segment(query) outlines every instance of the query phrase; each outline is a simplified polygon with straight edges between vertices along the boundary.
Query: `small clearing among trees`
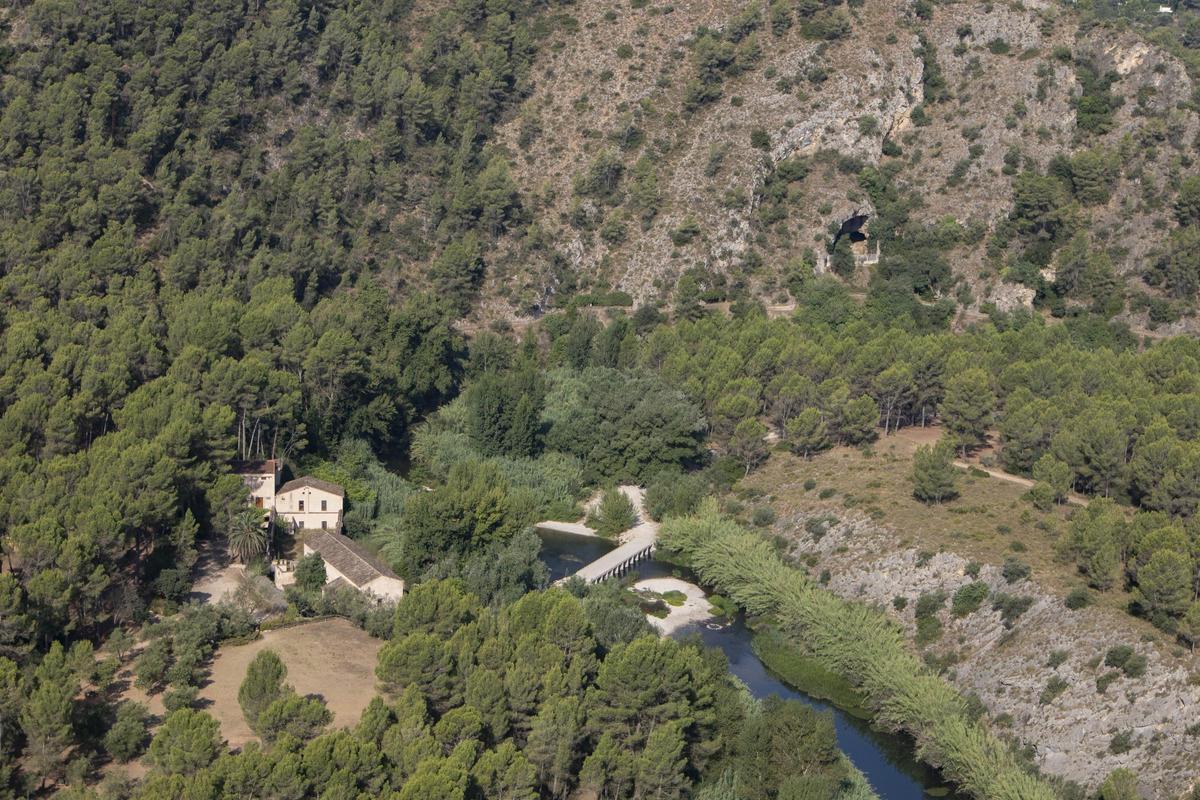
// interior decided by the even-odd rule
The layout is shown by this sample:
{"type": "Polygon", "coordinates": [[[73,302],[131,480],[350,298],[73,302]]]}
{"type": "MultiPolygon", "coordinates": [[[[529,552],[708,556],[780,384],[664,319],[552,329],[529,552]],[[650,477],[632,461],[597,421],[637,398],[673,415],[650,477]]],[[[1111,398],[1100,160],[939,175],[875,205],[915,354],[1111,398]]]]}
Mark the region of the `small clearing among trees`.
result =
{"type": "Polygon", "coordinates": [[[287,681],[300,695],[319,694],[334,715],[332,726],[356,725],[370,700],[376,695],[375,663],[383,641],[373,638],[347,620],[336,618],[265,632],[261,639],[248,644],[222,647],[213,661],[210,684],[201,691],[201,698],[212,703],[206,710],[220,722],[221,732],[232,747],[239,747],[257,738],[246,722],[238,702],[238,689],[246,675],[247,666],[259,652],[269,648],[278,654],[287,667],[287,681]]]}

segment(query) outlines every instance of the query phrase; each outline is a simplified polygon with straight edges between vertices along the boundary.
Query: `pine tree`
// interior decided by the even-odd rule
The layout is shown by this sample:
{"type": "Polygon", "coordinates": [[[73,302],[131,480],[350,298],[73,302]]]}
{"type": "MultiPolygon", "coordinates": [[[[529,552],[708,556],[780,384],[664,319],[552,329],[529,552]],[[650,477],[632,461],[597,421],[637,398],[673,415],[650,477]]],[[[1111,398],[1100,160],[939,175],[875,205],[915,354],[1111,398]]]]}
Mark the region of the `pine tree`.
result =
{"type": "Polygon", "coordinates": [[[18,665],[10,659],[0,656],[0,761],[7,753],[7,742],[13,738],[15,725],[19,719],[24,698],[23,693],[24,683],[18,665]]]}
{"type": "Polygon", "coordinates": [[[947,429],[965,457],[967,451],[986,443],[995,401],[987,372],[979,368],[971,368],[953,377],[947,383],[945,396],[939,407],[939,414],[943,419],[947,429]]]}
{"type": "Polygon", "coordinates": [[[855,445],[865,444],[874,440],[877,436],[876,426],[879,420],[879,410],[874,400],[867,396],[862,396],[849,401],[838,410],[839,418],[836,427],[839,438],[846,444],[855,445]]]}
{"type": "Polygon", "coordinates": [[[39,777],[43,785],[60,774],[66,755],[65,751],[72,741],[71,717],[73,710],[73,700],[80,687],[70,670],[61,644],[55,642],[34,674],[34,688],[20,711],[20,723],[26,737],[26,757],[30,771],[39,777]]]}
{"type": "Polygon", "coordinates": [[[645,749],[638,755],[634,797],[638,800],[671,800],[681,797],[688,782],[683,770],[688,760],[683,756],[684,742],[679,722],[669,722],[658,725],[647,738],[645,749]]]}
{"type": "Polygon", "coordinates": [[[185,708],[170,713],[150,744],[147,760],[163,773],[172,774],[190,775],[212,763],[222,749],[218,722],[208,714],[185,708]]]}
{"type": "Polygon", "coordinates": [[[632,768],[632,760],[623,753],[615,739],[610,733],[605,732],[600,737],[592,753],[585,759],[580,772],[580,787],[589,791],[598,797],[618,798],[625,796],[633,781],[632,768]]]}
{"type": "Polygon", "coordinates": [[[482,454],[489,456],[501,455],[505,452],[508,442],[510,411],[508,404],[508,394],[503,380],[495,374],[487,373],[475,381],[467,392],[468,422],[468,430],[473,441],[482,454]]]}
{"type": "Polygon", "coordinates": [[[495,743],[503,741],[509,733],[509,711],[503,681],[494,670],[477,666],[468,676],[465,682],[464,702],[476,709],[483,720],[491,742],[495,743]]]}
{"type": "Polygon", "coordinates": [[[549,788],[552,797],[561,798],[566,796],[570,788],[570,781],[576,750],[581,734],[579,702],[574,696],[549,700],[533,720],[525,752],[532,763],[537,766],[540,782],[549,788]]]}
{"type": "Polygon", "coordinates": [[[1200,643],[1200,600],[1194,600],[1189,605],[1179,624],[1179,634],[1190,643],[1192,651],[1195,652],[1197,643],[1200,643]]]}
{"type": "Polygon", "coordinates": [[[914,453],[912,476],[914,498],[926,503],[939,503],[957,496],[957,471],[953,464],[952,446],[944,439],[935,446],[923,445],[914,453]]]}
{"type": "Polygon", "coordinates": [[[509,740],[502,743],[497,747],[482,754],[472,769],[472,774],[484,798],[503,798],[507,800],[537,800],[537,770],[517,747],[509,740]]]}
{"type": "Polygon", "coordinates": [[[1054,503],[1064,503],[1071,486],[1072,474],[1070,467],[1050,454],[1045,454],[1034,463],[1032,473],[1034,481],[1045,484],[1049,487],[1054,503]]]}
{"type": "Polygon", "coordinates": [[[747,475],[755,467],[765,461],[768,455],[768,449],[764,439],[767,433],[766,427],[755,418],[743,419],[736,425],[728,446],[731,455],[743,465],[747,475]]]}
{"type": "Polygon", "coordinates": [[[287,673],[286,666],[273,650],[263,650],[257,654],[248,666],[246,675],[238,690],[238,701],[248,725],[254,730],[258,730],[259,717],[266,708],[285,694],[284,680],[287,673]]]}
{"type": "Polygon", "coordinates": [[[792,451],[806,459],[829,446],[828,430],[820,411],[815,408],[806,408],[796,416],[788,420],[786,424],[787,441],[792,451]]]}
{"type": "Polygon", "coordinates": [[[1188,609],[1193,597],[1192,584],[1193,563],[1189,556],[1170,549],[1160,549],[1153,553],[1148,562],[1137,571],[1138,590],[1144,599],[1152,620],[1161,624],[1160,616],[1175,617],[1183,615],[1188,609]]]}

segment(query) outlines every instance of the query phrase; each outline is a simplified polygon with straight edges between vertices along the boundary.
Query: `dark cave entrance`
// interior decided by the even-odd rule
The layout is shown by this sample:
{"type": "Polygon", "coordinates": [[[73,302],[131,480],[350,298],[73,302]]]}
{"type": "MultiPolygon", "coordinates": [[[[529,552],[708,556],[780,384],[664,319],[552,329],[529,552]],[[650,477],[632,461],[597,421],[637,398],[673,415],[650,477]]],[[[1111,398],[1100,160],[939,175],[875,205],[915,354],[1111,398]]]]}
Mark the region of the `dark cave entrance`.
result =
{"type": "Polygon", "coordinates": [[[833,246],[836,247],[838,242],[843,236],[847,237],[850,243],[864,242],[867,237],[862,229],[870,215],[863,214],[852,216],[843,222],[833,240],[833,246]]]}

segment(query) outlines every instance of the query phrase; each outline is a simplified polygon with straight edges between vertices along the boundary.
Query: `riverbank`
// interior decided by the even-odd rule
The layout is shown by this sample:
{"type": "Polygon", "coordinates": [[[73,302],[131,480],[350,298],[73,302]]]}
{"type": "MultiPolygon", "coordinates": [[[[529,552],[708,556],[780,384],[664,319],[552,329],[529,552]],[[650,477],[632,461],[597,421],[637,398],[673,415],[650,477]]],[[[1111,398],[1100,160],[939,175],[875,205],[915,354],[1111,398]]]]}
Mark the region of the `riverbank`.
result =
{"type": "Polygon", "coordinates": [[[1048,783],[1027,771],[1027,764],[972,714],[970,705],[946,681],[931,674],[925,664],[911,652],[901,631],[876,609],[859,602],[843,601],[813,582],[804,572],[784,562],[773,543],[720,514],[714,503],[706,503],[695,516],[670,520],[662,530],[664,545],[680,551],[703,581],[714,586],[755,615],[778,614],[782,623],[803,637],[813,656],[845,676],[861,676],[864,695],[881,709],[878,720],[889,728],[903,731],[922,742],[922,757],[943,769],[945,775],[980,798],[1021,797],[1025,800],[1052,800],[1057,795],[1048,783]]]}
{"type": "Polygon", "coordinates": [[[872,714],[865,704],[862,694],[843,678],[825,667],[813,657],[806,655],[777,629],[767,626],[754,629],[752,643],[753,651],[770,671],[776,674],[785,684],[812,697],[829,702],[841,710],[861,720],[871,720],[872,714]]]}
{"type": "Polygon", "coordinates": [[[636,582],[632,588],[640,594],[649,593],[663,598],[667,611],[666,618],[647,614],[647,619],[662,635],[671,635],[692,625],[702,624],[713,619],[712,607],[703,589],[689,582],[675,578],[651,578],[636,582]]]}
{"type": "MultiPolygon", "coordinates": [[[[916,759],[910,740],[872,729],[867,722],[827,702],[790,687],[768,668],[754,652],[753,636],[732,601],[716,595],[705,595],[708,605],[727,609],[724,614],[710,618],[709,622],[679,627],[672,636],[698,636],[704,646],[721,651],[732,676],[746,687],[752,697],[760,699],[773,695],[802,702],[816,709],[833,715],[839,747],[858,771],[864,774],[872,795],[887,800],[926,800],[929,796],[946,794],[945,783],[936,771],[916,759]]],[[[602,544],[598,539],[540,531],[543,543],[541,558],[551,570],[551,581],[573,573],[581,560],[592,556],[594,547],[602,544]]],[[[635,565],[640,580],[677,579],[699,586],[683,559],[668,549],[658,549],[654,558],[635,565]]],[[[847,789],[839,800],[867,800],[847,789]]]]}

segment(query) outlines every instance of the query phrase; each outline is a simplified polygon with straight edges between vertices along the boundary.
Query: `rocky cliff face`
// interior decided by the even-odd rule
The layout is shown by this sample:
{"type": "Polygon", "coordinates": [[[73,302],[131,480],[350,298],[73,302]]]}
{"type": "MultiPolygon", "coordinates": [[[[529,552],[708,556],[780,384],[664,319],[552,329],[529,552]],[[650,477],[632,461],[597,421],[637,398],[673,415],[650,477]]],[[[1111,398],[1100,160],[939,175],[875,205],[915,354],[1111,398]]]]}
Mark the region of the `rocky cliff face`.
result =
{"type": "MultiPolygon", "coordinates": [[[[697,52],[698,31],[725,32],[743,22],[745,10],[707,0],[627,5],[585,2],[568,8],[539,54],[530,96],[499,137],[513,157],[514,176],[527,191],[538,244],[498,254],[492,288],[520,314],[542,307],[557,293],[595,286],[619,288],[641,300],[668,296],[684,271],[697,266],[749,287],[763,300],[783,302],[786,267],[807,251],[820,272],[834,231],[851,216],[876,213],[856,174],[863,165],[893,164],[895,186],[914,200],[913,220],[933,226],[955,220],[969,233],[946,256],[962,282],[953,292],[962,306],[977,309],[988,301],[1003,308],[1028,304],[1033,292],[1003,278],[1005,254],[987,251],[992,234],[1013,208],[1013,176],[1022,169],[1045,169],[1054,157],[1100,146],[1121,160],[1109,200],[1080,208],[1078,221],[1134,290],[1154,292],[1140,281],[1148,261],[1163,247],[1179,178],[1193,167],[1188,153],[1200,130],[1200,119],[1191,107],[1193,84],[1180,62],[1132,33],[1094,27],[1083,31],[1072,14],[1051,3],[937,5],[922,19],[909,2],[871,0],[838,12],[851,24],[843,39],[821,40],[797,21],[785,30],[772,30],[765,11],[759,28],[738,41],[734,66],[723,71],[714,100],[696,105],[689,94],[703,60],[697,52]],[[1113,77],[1111,93],[1122,100],[1107,132],[1085,132],[1077,127],[1074,101],[1083,90],[1076,67],[1080,60],[1113,77]],[[786,186],[786,200],[763,214],[763,189],[781,163],[806,155],[808,173],[786,186]],[[614,158],[620,170],[613,193],[602,199],[578,190],[578,182],[602,153],[614,158]],[[638,175],[652,173],[657,198],[650,213],[636,200],[638,175]]],[[[852,281],[865,284],[868,272],[862,268],[852,281]]]]}
{"type": "Polygon", "coordinates": [[[922,557],[915,550],[899,548],[897,532],[861,517],[837,522],[818,540],[806,532],[804,522],[821,514],[802,514],[779,524],[794,559],[808,563],[813,574],[829,570],[829,588],[842,596],[879,605],[910,632],[916,632],[915,607],[919,595],[941,591],[950,599],[960,587],[979,579],[992,591],[1029,599],[1029,607],[1008,627],[987,599],[978,610],[961,617],[953,616],[949,599],[937,615],[945,631],[927,650],[944,664],[947,676],[963,690],[979,696],[992,715],[996,729],[1033,748],[1033,761],[1047,773],[1067,778],[1093,790],[1111,770],[1124,766],[1137,772],[1146,797],[1181,798],[1200,777],[1196,735],[1187,733],[1200,717],[1200,674],[1195,656],[1180,649],[1172,651],[1137,637],[1133,620],[1106,609],[1067,610],[1062,601],[1025,578],[1010,584],[996,567],[982,566],[976,578],[966,574],[967,560],[948,552],[922,557]],[[1132,678],[1103,662],[1108,649],[1125,644],[1147,659],[1144,675],[1132,678]],[[1046,691],[1052,680],[1066,682],[1057,695],[1046,691]],[[1100,692],[1096,680],[1107,674],[1111,682],[1100,692]],[[899,596],[907,600],[903,609],[897,610],[892,601],[899,596]],[[1115,736],[1127,744],[1113,746],[1115,736]]]}

